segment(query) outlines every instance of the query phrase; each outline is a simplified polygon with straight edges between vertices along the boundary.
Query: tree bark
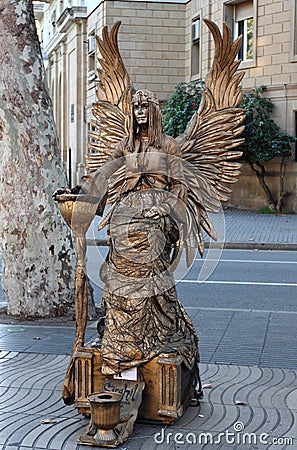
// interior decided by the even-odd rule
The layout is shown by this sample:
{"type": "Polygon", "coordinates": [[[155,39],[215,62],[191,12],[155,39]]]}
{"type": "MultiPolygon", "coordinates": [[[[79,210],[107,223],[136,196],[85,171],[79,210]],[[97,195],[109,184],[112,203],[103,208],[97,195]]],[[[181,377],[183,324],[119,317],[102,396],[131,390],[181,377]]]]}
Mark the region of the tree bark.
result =
{"type": "Polygon", "coordinates": [[[0,4],[0,168],[0,244],[2,248],[3,270],[3,289],[7,298],[9,314],[30,317],[61,316],[73,308],[73,291],[75,259],[72,243],[71,234],[59,213],[57,205],[52,198],[52,193],[59,187],[68,185],[62,164],[52,111],[52,106],[47,87],[41,53],[34,20],[32,0],[2,0],[0,4]]]}

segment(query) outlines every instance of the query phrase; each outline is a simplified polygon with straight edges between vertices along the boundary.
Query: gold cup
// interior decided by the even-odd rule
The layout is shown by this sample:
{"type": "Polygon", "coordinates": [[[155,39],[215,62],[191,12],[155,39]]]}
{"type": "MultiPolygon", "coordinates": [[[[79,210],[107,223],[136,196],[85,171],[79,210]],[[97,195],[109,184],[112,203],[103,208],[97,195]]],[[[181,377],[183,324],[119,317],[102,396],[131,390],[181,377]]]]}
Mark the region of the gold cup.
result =
{"type": "Polygon", "coordinates": [[[74,233],[76,237],[84,236],[90,224],[94,218],[100,205],[100,198],[87,195],[79,194],[64,194],[56,196],[61,214],[69,227],[71,228],[74,233]]]}
{"type": "Polygon", "coordinates": [[[97,430],[93,437],[98,444],[111,444],[116,441],[117,435],[115,428],[120,421],[120,406],[122,395],[114,392],[98,392],[87,396],[90,403],[91,415],[91,420],[92,426],[97,430]]]}

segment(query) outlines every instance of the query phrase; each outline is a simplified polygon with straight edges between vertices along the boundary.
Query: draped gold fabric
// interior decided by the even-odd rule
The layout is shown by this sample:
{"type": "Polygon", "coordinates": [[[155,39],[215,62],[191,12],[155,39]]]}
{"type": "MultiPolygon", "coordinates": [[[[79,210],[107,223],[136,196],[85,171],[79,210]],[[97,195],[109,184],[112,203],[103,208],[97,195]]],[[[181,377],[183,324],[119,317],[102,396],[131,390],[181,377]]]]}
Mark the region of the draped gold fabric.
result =
{"type": "Polygon", "coordinates": [[[164,204],[167,195],[166,191],[152,190],[139,190],[122,197],[116,206],[110,218],[109,233],[110,250],[106,261],[101,269],[101,277],[105,284],[103,296],[103,314],[106,315],[104,333],[101,346],[102,372],[108,374],[117,372],[138,365],[151,359],[161,352],[174,349],[183,357],[185,364],[190,370],[198,360],[198,339],[191,320],[178,300],[173,275],[170,269],[170,252],[178,234],[177,225],[169,215],[153,219],[144,217],[143,213],[148,208],[164,204]]]}

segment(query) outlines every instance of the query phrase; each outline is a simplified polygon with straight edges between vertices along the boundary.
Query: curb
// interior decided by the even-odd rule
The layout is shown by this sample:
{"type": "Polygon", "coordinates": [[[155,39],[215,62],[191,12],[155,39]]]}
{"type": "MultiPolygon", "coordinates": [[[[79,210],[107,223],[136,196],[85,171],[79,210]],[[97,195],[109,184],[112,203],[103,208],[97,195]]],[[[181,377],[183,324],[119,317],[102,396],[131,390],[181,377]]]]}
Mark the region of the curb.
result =
{"type": "Polygon", "coordinates": [[[293,243],[292,244],[286,243],[255,243],[257,242],[244,243],[228,242],[224,244],[224,248],[227,249],[232,249],[253,250],[270,250],[291,251],[297,251],[297,244],[293,243]]]}
{"type": "MultiPolygon", "coordinates": [[[[238,249],[239,250],[271,250],[292,251],[297,251],[297,243],[268,243],[246,242],[227,242],[223,243],[212,242],[212,248],[220,248],[234,250],[238,249]]],[[[107,246],[107,240],[103,239],[87,239],[86,242],[87,246],[107,246]]],[[[205,248],[209,248],[211,242],[207,241],[209,242],[205,242],[205,248]]]]}

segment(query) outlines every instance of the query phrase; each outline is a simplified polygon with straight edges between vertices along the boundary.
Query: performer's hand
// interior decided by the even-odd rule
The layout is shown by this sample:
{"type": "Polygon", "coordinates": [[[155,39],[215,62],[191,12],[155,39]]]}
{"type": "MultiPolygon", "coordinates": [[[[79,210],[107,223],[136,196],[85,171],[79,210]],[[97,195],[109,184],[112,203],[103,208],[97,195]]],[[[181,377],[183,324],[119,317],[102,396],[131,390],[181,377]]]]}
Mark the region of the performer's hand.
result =
{"type": "Polygon", "coordinates": [[[148,210],[144,211],[143,215],[147,218],[157,219],[157,218],[168,215],[170,211],[170,207],[168,205],[164,204],[165,205],[155,206],[154,206],[148,210]]]}
{"type": "Polygon", "coordinates": [[[67,188],[63,187],[60,188],[59,188],[52,194],[52,198],[53,197],[55,201],[56,199],[56,197],[60,195],[66,194],[70,194],[71,192],[71,190],[67,188]]]}
{"type": "Polygon", "coordinates": [[[158,210],[155,206],[150,209],[143,212],[143,216],[146,218],[150,218],[155,219],[160,217],[160,215],[158,210]]]}

